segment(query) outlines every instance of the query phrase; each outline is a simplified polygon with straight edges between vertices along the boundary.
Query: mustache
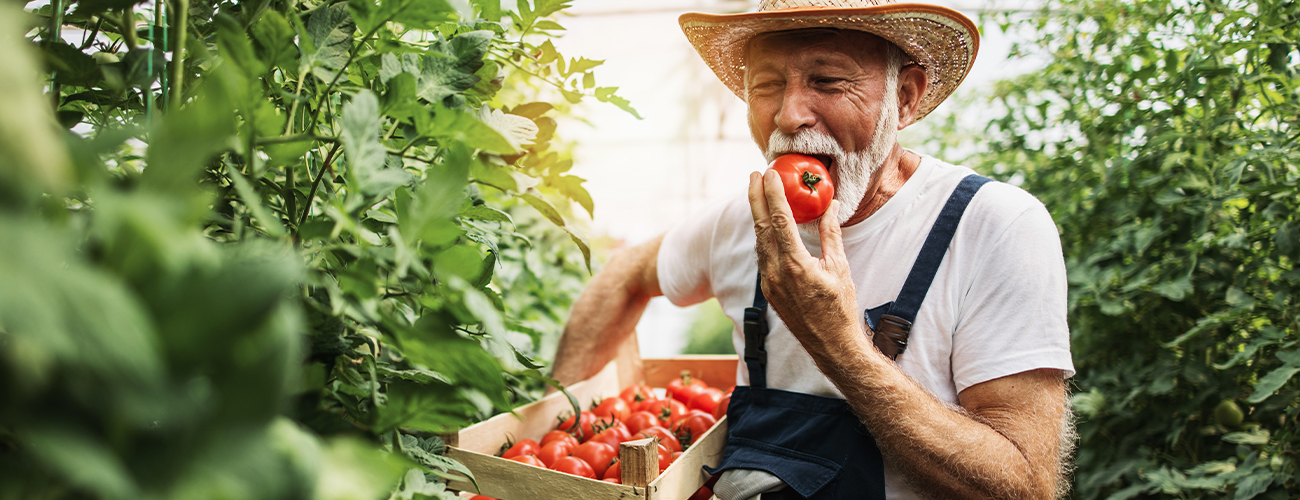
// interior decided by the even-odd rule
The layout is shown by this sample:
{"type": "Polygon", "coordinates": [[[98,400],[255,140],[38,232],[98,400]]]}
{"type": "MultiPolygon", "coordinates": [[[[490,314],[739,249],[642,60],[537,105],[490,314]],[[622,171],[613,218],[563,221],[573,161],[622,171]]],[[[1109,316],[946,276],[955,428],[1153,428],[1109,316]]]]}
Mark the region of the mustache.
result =
{"type": "Polygon", "coordinates": [[[768,146],[764,153],[766,160],[770,162],[782,155],[789,153],[799,153],[813,155],[823,155],[831,157],[835,165],[843,165],[847,156],[846,152],[833,137],[823,133],[808,129],[801,130],[791,135],[778,129],[773,131],[769,138],[768,146]]]}

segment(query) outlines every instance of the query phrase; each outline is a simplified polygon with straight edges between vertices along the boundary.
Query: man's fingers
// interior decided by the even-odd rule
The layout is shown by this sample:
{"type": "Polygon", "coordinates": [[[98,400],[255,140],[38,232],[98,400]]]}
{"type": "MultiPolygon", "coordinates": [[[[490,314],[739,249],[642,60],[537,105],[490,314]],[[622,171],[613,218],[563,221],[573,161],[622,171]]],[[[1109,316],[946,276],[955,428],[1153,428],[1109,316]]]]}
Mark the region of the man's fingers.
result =
{"type": "Polygon", "coordinates": [[[751,213],[755,224],[756,230],[761,227],[767,227],[769,223],[769,211],[766,198],[763,193],[763,178],[761,172],[751,172],[750,177],[750,182],[748,194],[751,208],[751,213]]]}
{"type": "Polygon", "coordinates": [[[781,253],[789,255],[806,254],[807,251],[799,237],[793,214],[785,195],[785,190],[779,175],[774,171],[769,170],[763,177],[763,190],[766,197],[769,216],[773,230],[772,237],[781,253]]]}
{"type": "Polygon", "coordinates": [[[828,208],[819,220],[819,229],[823,259],[829,260],[837,263],[842,262],[847,262],[842,237],[842,229],[837,219],[839,200],[833,200],[828,208]]]}

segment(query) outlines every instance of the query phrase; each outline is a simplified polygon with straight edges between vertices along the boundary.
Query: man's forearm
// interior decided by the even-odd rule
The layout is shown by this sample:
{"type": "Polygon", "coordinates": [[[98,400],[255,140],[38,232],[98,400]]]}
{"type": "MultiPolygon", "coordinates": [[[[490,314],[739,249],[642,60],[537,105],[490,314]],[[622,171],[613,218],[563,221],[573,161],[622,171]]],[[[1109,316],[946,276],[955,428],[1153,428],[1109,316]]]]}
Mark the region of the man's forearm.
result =
{"type": "Polygon", "coordinates": [[[936,498],[989,498],[994,499],[1051,498],[1056,494],[1059,442],[1065,410],[1064,388],[1059,371],[1030,372],[988,382],[984,390],[996,390],[999,397],[1012,399],[1005,407],[981,407],[979,414],[940,402],[874,348],[864,335],[861,341],[848,342],[833,349],[808,348],[818,366],[839,389],[876,440],[886,458],[907,477],[914,487],[936,498]],[[1025,416],[1025,410],[1039,414],[1025,416]],[[1024,425],[1035,421],[1041,425],[1024,425]]]}
{"type": "Polygon", "coordinates": [[[571,384],[588,378],[596,373],[615,356],[619,345],[633,332],[650,299],[660,294],[656,273],[655,261],[662,236],[649,242],[626,250],[612,258],[605,268],[593,277],[574,305],[558,347],[552,377],[564,384],[571,384]]]}

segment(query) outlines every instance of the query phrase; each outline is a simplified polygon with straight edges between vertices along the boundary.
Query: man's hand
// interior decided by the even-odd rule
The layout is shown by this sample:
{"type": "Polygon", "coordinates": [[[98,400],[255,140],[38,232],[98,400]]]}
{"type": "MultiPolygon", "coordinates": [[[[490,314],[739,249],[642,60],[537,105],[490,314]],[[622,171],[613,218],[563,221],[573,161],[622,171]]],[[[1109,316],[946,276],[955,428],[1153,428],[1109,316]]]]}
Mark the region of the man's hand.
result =
{"type": "Polygon", "coordinates": [[[810,351],[822,346],[840,344],[846,335],[863,336],[864,331],[858,318],[856,292],[843,247],[841,229],[834,217],[838,209],[838,201],[834,201],[819,221],[822,255],[820,259],[811,255],[801,240],[779,176],[776,172],[770,170],[762,174],[755,172],[750,175],[749,197],[756,235],[756,247],[763,291],[771,306],[799,341],[810,351]]]}

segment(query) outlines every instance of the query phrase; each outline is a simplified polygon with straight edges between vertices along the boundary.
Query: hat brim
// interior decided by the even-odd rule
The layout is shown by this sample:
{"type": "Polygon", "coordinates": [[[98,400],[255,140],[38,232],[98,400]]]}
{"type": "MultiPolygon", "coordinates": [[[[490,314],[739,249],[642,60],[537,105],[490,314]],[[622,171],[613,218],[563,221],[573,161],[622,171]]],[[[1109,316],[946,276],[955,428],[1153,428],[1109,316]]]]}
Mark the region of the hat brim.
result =
{"type": "Polygon", "coordinates": [[[812,28],[852,29],[872,33],[898,46],[915,62],[926,70],[929,84],[917,110],[916,120],[920,120],[953,93],[969,72],[978,51],[979,32],[971,20],[957,11],[944,7],[925,4],[887,4],[872,7],[840,9],[828,8],[801,8],[741,14],[718,14],[688,13],[680,16],[679,23],[686,36],[706,63],[729,89],[742,100],[746,100],[744,81],[744,51],[751,38],[762,33],[812,28]]]}

